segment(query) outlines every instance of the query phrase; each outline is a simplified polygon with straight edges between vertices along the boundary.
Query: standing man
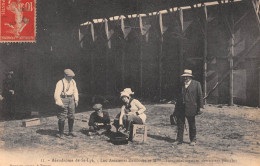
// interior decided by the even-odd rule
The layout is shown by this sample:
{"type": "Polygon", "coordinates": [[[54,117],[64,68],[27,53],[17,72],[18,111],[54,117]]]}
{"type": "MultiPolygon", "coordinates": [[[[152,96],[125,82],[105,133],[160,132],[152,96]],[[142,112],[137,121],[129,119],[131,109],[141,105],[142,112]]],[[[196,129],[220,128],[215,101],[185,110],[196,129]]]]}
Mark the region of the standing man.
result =
{"type": "Polygon", "coordinates": [[[73,132],[73,127],[75,116],[74,117],[75,111],[75,107],[79,106],[78,105],[79,100],[78,91],[75,80],[72,78],[75,76],[74,72],[70,69],[65,69],[64,72],[64,78],[60,80],[57,82],[55,91],[54,96],[55,102],[56,104],[59,108],[57,117],[58,117],[59,137],[62,138],[64,137],[64,127],[66,118],[68,118],[69,133],[67,134],[73,137],[77,137],[76,136],[73,132]]]}
{"type": "Polygon", "coordinates": [[[183,139],[185,120],[185,116],[187,120],[189,125],[189,132],[190,144],[191,146],[195,146],[196,142],[196,133],[195,116],[201,114],[200,108],[204,108],[203,105],[203,99],[202,94],[201,85],[198,81],[192,80],[192,71],[190,70],[185,69],[183,75],[181,75],[183,82],[182,86],[178,95],[177,101],[174,114],[177,116],[177,124],[178,128],[176,144],[178,145],[183,143],[183,139]]]}
{"type": "Polygon", "coordinates": [[[2,93],[4,100],[4,110],[7,115],[9,119],[15,119],[15,83],[13,77],[14,72],[12,71],[10,71],[6,73],[6,77],[3,81],[3,93],[2,93]]]}

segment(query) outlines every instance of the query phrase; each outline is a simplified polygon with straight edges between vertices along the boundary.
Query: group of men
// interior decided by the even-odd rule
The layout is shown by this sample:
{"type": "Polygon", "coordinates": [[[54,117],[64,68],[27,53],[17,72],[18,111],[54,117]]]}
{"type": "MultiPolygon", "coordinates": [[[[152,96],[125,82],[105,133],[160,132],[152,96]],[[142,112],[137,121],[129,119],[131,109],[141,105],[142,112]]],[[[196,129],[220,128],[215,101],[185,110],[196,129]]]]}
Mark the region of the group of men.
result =
{"type": "MultiPolygon", "coordinates": [[[[190,145],[193,146],[196,144],[196,131],[195,116],[201,114],[204,107],[203,100],[201,85],[199,82],[192,79],[193,77],[191,70],[185,69],[183,74],[181,75],[183,83],[179,90],[175,107],[174,114],[177,118],[177,125],[178,127],[177,138],[175,142],[176,145],[181,145],[183,142],[184,127],[185,123],[185,117],[187,120],[189,125],[189,129],[190,145]]],[[[55,91],[54,96],[56,104],[59,108],[58,115],[59,137],[62,138],[64,137],[64,131],[65,119],[68,118],[69,133],[67,134],[74,137],[77,136],[73,132],[73,127],[75,116],[75,109],[78,105],[79,100],[78,91],[75,80],[72,78],[75,76],[74,72],[70,69],[64,69],[64,78],[58,81],[55,91]]],[[[100,129],[101,126],[107,130],[111,129],[109,116],[107,112],[102,111],[102,104],[97,104],[92,107],[96,111],[91,114],[89,122],[90,131],[94,132],[100,129]]]]}
{"type": "MultiPolygon", "coordinates": [[[[58,115],[57,113],[58,120],[58,124],[59,132],[58,137],[63,138],[64,138],[64,131],[65,121],[68,117],[69,136],[76,137],[76,135],[73,131],[74,122],[75,116],[75,109],[78,105],[79,99],[78,91],[77,87],[76,82],[73,78],[76,74],[70,69],[65,69],[64,72],[64,78],[58,81],[56,85],[54,96],[55,102],[58,107],[58,115]]],[[[110,119],[108,114],[106,111],[102,112],[102,105],[100,104],[96,104],[92,107],[95,111],[95,112],[91,114],[89,121],[89,126],[90,132],[88,133],[93,133],[101,128],[105,128],[108,130],[111,128],[110,123],[110,119]]]]}

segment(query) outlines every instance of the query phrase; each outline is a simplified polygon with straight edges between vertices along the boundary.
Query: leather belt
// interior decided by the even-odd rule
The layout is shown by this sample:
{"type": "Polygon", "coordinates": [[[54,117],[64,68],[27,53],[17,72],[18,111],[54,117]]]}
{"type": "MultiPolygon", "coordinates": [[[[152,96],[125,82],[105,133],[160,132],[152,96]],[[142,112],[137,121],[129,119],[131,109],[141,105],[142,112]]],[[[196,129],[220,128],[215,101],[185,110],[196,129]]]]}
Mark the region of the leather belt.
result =
{"type": "Polygon", "coordinates": [[[73,97],[73,95],[62,95],[59,97],[64,98],[73,97]]]}

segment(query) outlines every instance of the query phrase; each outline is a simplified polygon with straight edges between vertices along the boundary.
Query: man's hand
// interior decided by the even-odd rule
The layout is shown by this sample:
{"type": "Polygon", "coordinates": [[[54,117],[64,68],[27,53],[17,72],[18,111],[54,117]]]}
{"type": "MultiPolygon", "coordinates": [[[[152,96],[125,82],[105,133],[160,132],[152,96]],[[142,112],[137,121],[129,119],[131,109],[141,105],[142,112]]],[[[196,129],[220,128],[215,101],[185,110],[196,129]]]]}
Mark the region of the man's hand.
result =
{"type": "Polygon", "coordinates": [[[204,111],[204,107],[203,108],[199,108],[201,109],[197,112],[197,115],[201,115],[204,111]]]}
{"type": "Polygon", "coordinates": [[[133,112],[129,112],[126,114],[127,116],[134,115],[136,114],[133,112]]]}
{"type": "Polygon", "coordinates": [[[123,129],[123,125],[120,125],[119,129],[118,127],[118,131],[124,130],[123,129]]]}
{"type": "Polygon", "coordinates": [[[60,105],[61,108],[65,109],[65,106],[64,105],[60,105]]]}
{"type": "Polygon", "coordinates": [[[78,101],[75,101],[75,105],[77,108],[78,104],[78,101]]]}
{"type": "Polygon", "coordinates": [[[58,106],[64,109],[66,107],[62,104],[57,104],[58,106]]]}
{"type": "Polygon", "coordinates": [[[14,90],[9,90],[10,94],[11,92],[13,96],[14,94],[14,90]]]}

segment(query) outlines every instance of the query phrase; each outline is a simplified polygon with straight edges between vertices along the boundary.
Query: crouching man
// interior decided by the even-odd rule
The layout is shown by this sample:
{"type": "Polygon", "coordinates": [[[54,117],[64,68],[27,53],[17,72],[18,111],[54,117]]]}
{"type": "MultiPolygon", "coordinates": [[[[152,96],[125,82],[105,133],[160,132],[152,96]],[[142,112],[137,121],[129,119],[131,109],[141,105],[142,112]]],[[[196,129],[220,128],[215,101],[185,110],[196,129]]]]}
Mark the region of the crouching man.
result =
{"type": "Polygon", "coordinates": [[[110,131],[111,128],[110,121],[109,113],[107,112],[102,110],[102,105],[100,104],[95,104],[93,107],[93,108],[95,111],[90,115],[89,124],[88,122],[89,128],[88,136],[89,135],[94,135],[101,134],[105,132],[110,131]]]}

